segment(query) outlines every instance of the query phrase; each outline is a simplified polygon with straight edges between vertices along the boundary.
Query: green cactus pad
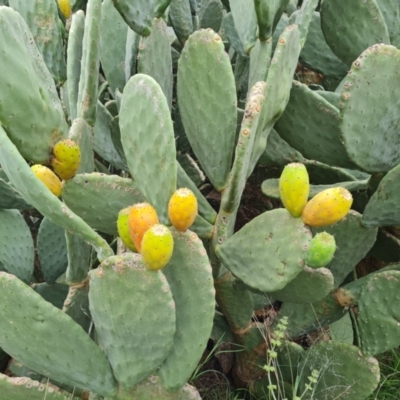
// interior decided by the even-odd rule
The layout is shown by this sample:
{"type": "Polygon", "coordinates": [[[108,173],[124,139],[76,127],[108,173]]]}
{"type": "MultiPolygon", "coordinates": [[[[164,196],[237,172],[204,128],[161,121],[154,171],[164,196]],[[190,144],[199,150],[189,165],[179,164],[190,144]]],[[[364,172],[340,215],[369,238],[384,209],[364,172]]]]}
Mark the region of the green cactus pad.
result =
{"type": "Polygon", "coordinates": [[[250,90],[257,82],[262,81],[266,81],[270,64],[272,53],[272,39],[265,41],[261,41],[257,39],[256,43],[252,50],[251,49],[250,58],[249,81],[248,86],[250,90]]]}
{"type": "Polygon", "coordinates": [[[67,251],[67,247],[65,235],[65,230],[61,227],[52,223],[48,218],[44,218],[41,223],[38,234],[37,241],[37,250],[40,263],[41,272],[43,273],[44,278],[47,283],[52,284],[57,280],[57,278],[65,272],[68,264],[67,251]]]}
{"type": "Polygon", "coordinates": [[[64,284],[58,283],[51,285],[44,283],[40,283],[38,284],[32,284],[32,288],[43,297],[43,299],[47,301],[59,309],[63,309],[63,305],[68,293],[68,286],[64,284]]]}
{"type": "Polygon", "coordinates": [[[387,27],[390,39],[392,45],[398,47],[400,43],[400,12],[399,5],[398,1],[394,0],[376,0],[376,1],[383,16],[387,27]]]}
{"type": "Polygon", "coordinates": [[[93,143],[94,150],[105,160],[107,161],[117,168],[123,170],[127,171],[128,169],[126,162],[120,155],[114,145],[111,132],[113,120],[113,117],[103,104],[99,100],[97,103],[97,116],[93,131],[94,132],[93,143]]]}
{"type": "Polygon", "coordinates": [[[400,137],[398,133],[399,118],[397,114],[400,99],[398,94],[400,90],[400,73],[397,66],[400,61],[400,50],[388,45],[375,45],[364,51],[361,55],[353,64],[350,72],[347,76],[341,94],[340,112],[341,118],[340,128],[342,133],[342,140],[351,159],[362,169],[368,172],[386,172],[400,163],[400,137]],[[388,90],[381,91],[383,87],[388,87],[388,90]],[[370,110],[367,114],[366,109],[370,110]]]}
{"type": "Polygon", "coordinates": [[[26,23],[18,13],[9,7],[0,6],[0,53],[9,55],[0,59],[0,70],[5,72],[0,75],[0,123],[23,156],[29,160],[39,163],[47,161],[50,157],[50,151],[53,144],[67,134],[67,128],[60,100],[59,100],[54,82],[35,44],[32,36],[26,23]]]}
{"type": "Polygon", "coordinates": [[[354,340],[354,334],[353,330],[352,321],[349,313],[346,313],[342,318],[335,322],[329,325],[329,330],[332,340],[349,344],[353,344],[354,340]]]}
{"type": "Polygon", "coordinates": [[[110,367],[103,353],[80,327],[61,311],[46,301],[38,294],[15,277],[4,272],[0,272],[1,299],[0,306],[0,327],[2,334],[0,341],[1,347],[10,355],[37,372],[62,382],[72,384],[84,389],[92,390],[103,395],[114,395],[116,391],[116,384],[110,367]],[[29,345],[27,345],[27,332],[29,332],[29,345]]]}
{"type": "Polygon", "coordinates": [[[102,0],[89,0],[86,9],[85,25],[82,46],[82,54],[78,96],[77,101],[77,116],[83,118],[90,126],[94,126],[96,118],[96,112],[98,92],[98,85],[100,58],[99,44],[101,16],[101,8],[102,0]]]}
{"type": "Polygon", "coordinates": [[[226,186],[231,166],[235,143],[236,117],[236,93],[233,73],[229,58],[224,49],[224,45],[220,37],[210,29],[196,31],[187,42],[179,60],[177,90],[179,106],[183,124],[187,136],[195,154],[201,166],[216,189],[220,191],[226,186]],[[213,71],[212,76],[208,71],[213,71]],[[208,117],[213,114],[213,118],[208,117]]]}
{"type": "Polygon", "coordinates": [[[118,214],[120,210],[136,203],[144,202],[144,198],[139,191],[135,182],[130,179],[120,177],[116,175],[107,175],[95,172],[90,174],[79,174],[64,184],[63,193],[63,198],[65,202],[70,208],[84,219],[91,227],[102,232],[113,234],[117,235],[117,222],[118,214]]]}
{"type": "Polygon", "coordinates": [[[267,2],[260,0],[255,0],[254,4],[257,17],[258,27],[259,27],[258,36],[260,40],[264,41],[270,38],[276,27],[285,9],[289,2],[289,0],[282,0],[271,2],[267,2]]]}
{"type": "Polygon", "coordinates": [[[361,348],[364,354],[369,355],[373,355],[384,352],[396,347],[400,344],[399,336],[400,332],[399,322],[400,316],[398,304],[399,300],[399,291],[400,271],[386,271],[379,272],[372,277],[362,286],[358,303],[358,307],[359,313],[357,323],[361,340],[361,348]]]}
{"type": "MultiPolygon", "coordinates": [[[[309,30],[306,41],[300,55],[300,60],[306,65],[314,71],[321,73],[325,76],[332,77],[336,79],[343,79],[347,73],[348,68],[332,51],[326,42],[321,27],[321,20],[319,12],[314,12],[312,18],[309,28],[309,30]]],[[[297,13],[296,11],[291,18],[297,13]]]]}
{"type": "Polygon", "coordinates": [[[299,360],[304,353],[302,346],[294,342],[287,340],[282,340],[282,346],[277,348],[278,357],[276,361],[277,363],[278,374],[283,381],[290,382],[294,381],[296,376],[298,376],[298,368],[299,360]]]}
{"type": "Polygon", "coordinates": [[[34,245],[30,230],[23,217],[18,210],[0,210],[0,261],[3,269],[29,284],[34,268],[34,245]]]}
{"type": "Polygon", "coordinates": [[[295,303],[308,303],[315,302],[324,298],[334,289],[334,279],[332,273],[326,268],[313,269],[306,266],[299,274],[282,289],[278,291],[268,293],[273,299],[284,302],[295,303]]]}
{"type": "Polygon", "coordinates": [[[237,52],[242,56],[247,56],[246,52],[239,37],[238,33],[235,27],[233,17],[231,12],[228,12],[223,19],[222,24],[222,30],[223,28],[230,44],[236,52],[237,52]]]}
{"type": "Polygon", "coordinates": [[[176,35],[182,47],[184,47],[185,43],[194,30],[190,4],[188,0],[172,0],[170,4],[169,11],[169,17],[170,21],[176,35]]]}
{"type": "Polygon", "coordinates": [[[90,287],[89,296],[90,310],[95,326],[99,341],[110,362],[117,380],[123,389],[133,389],[135,385],[156,371],[168,355],[172,345],[175,329],[175,305],[166,277],[159,271],[150,271],[144,265],[140,255],[129,253],[108,258],[97,269],[90,272],[90,287]]]}
{"type": "Polygon", "coordinates": [[[0,125],[0,163],[11,182],[24,198],[31,203],[34,207],[51,221],[61,226],[68,231],[89,243],[96,249],[99,259],[103,259],[113,254],[111,249],[105,240],[101,237],[92,229],[79,217],[75,214],[63,203],[48,190],[48,189],[35,175],[11,141],[10,141],[5,132],[0,125]]]}
{"type": "Polygon", "coordinates": [[[301,34],[300,39],[301,47],[303,48],[308,39],[309,35],[309,29],[313,18],[313,14],[316,8],[319,4],[319,0],[306,0],[302,2],[301,7],[298,11],[290,16],[289,25],[294,23],[298,25],[301,34]]]}
{"type": "Polygon", "coordinates": [[[183,233],[171,228],[174,240],[174,250],[172,258],[163,272],[167,279],[175,302],[176,316],[176,329],[172,348],[167,358],[161,366],[158,373],[165,388],[174,391],[181,389],[188,380],[198,364],[206,347],[212,329],[215,310],[215,292],[212,275],[212,270],[206,250],[201,241],[194,232],[188,231],[183,233]],[[202,310],[197,310],[200,303],[202,310]]]}
{"type": "Polygon", "coordinates": [[[229,0],[230,7],[233,18],[235,28],[242,44],[244,50],[246,54],[249,54],[251,49],[255,45],[256,41],[257,21],[257,16],[253,0],[229,0]]]}
{"type": "Polygon", "coordinates": [[[220,0],[203,0],[200,2],[200,6],[198,10],[199,22],[199,28],[204,29],[210,28],[217,32],[220,30],[224,13],[223,12],[223,8],[222,4],[220,0]]]}
{"type": "Polygon", "coordinates": [[[12,378],[2,374],[0,374],[0,388],[2,399],[23,400],[78,400],[78,397],[71,397],[70,393],[63,391],[55,386],[48,383],[42,383],[30,379],[26,377],[16,377],[12,378]]]}
{"type": "Polygon", "coordinates": [[[171,48],[167,31],[167,26],[163,19],[155,18],[153,21],[151,34],[147,37],[141,37],[139,44],[138,61],[137,69],[139,73],[145,74],[151,76],[160,85],[167,100],[167,102],[170,110],[172,105],[173,76],[172,65],[171,48]]]}
{"type": "Polygon", "coordinates": [[[73,320],[83,328],[83,330],[89,334],[91,334],[93,331],[92,321],[89,308],[89,301],[88,297],[89,289],[89,285],[86,285],[84,288],[75,286],[70,287],[68,294],[65,300],[62,308],[63,312],[70,316],[73,320]]]}
{"type": "Polygon", "coordinates": [[[314,369],[320,373],[313,395],[309,390],[302,398],[306,400],[314,399],[323,400],[330,400],[336,398],[351,400],[365,400],[375,389],[379,385],[380,377],[379,363],[375,358],[362,355],[358,347],[344,343],[332,341],[316,343],[306,351],[300,360],[299,371],[302,371],[300,383],[299,393],[303,392],[306,386],[310,382],[308,378],[314,369]]]}
{"type": "Polygon", "coordinates": [[[126,41],[128,26],[114,6],[112,0],[106,0],[102,2],[101,11],[100,49],[100,57],[102,69],[110,87],[114,93],[117,88],[122,91],[126,83],[125,78],[126,41]]]}
{"type": "Polygon", "coordinates": [[[32,208],[22,197],[20,193],[10,184],[7,177],[0,167],[0,209],[17,209],[21,210],[28,209],[32,208]]]}
{"type": "Polygon", "coordinates": [[[282,114],[289,100],[293,77],[297,64],[301,48],[300,43],[300,32],[297,25],[288,25],[280,36],[273,55],[270,66],[266,83],[268,88],[266,95],[265,102],[261,112],[252,153],[251,160],[248,170],[248,175],[250,175],[260,156],[265,150],[268,136],[273,126],[282,114]]]}
{"type": "Polygon", "coordinates": [[[188,384],[185,385],[179,392],[171,393],[166,390],[161,383],[159,377],[155,376],[151,376],[141,382],[131,391],[120,390],[116,398],[107,398],[104,400],[202,400],[196,388],[188,384]]]}
{"type": "Polygon", "coordinates": [[[283,114],[274,127],[278,133],[289,145],[293,147],[309,159],[319,161],[334,166],[349,168],[356,168],[355,164],[351,161],[341,141],[339,127],[340,118],[339,115],[339,110],[306,85],[293,81],[289,102],[283,114]],[[322,125],[325,129],[320,129],[322,125]]]}
{"type": "Polygon", "coordinates": [[[362,224],[362,216],[355,211],[351,210],[346,217],[337,223],[332,225],[319,228],[312,228],[313,233],[322,232],[327,232],[334,236],[336,242],[337,248],[333,259],[328,266],[332,273],[335,279],[335,286],[339,286],[358,263],[366,255],[373,245],[376,239],[377,229],[371,228],[365,228],[362,224]]]}
{"type": "Polygon", "coordinates": [[[43,375],[39,374],[32,370],[28,368],[20,362],[14,359],[11,359],[7,366],[7,372],[9,376],[18,377],[25,377],[30,379],[34,381],[39,381],[39,382],[43,379],[43,375]]]}
{"type": "Polygon", "coordinates": [[[376,0],[353,0],[350,6],[347,0],[325,0],[321,7],[321,25],[326,41],[338,58],[349,66],[365,49],[374,44],[379,43],[385,43],[390,44],[389,34],[382,14],[377,4],[376,0]]]}
{"type": "Polygon", "coordinates": [[[301,220],[293,217],[284,209],[276,209],[265,213],[255,218],[227,240],[216,248],[216,253],[228,269],[250,287],[267,292],[273,292],[284,288],[304,268],[304,257],[311,238],[311,233],[301,220]]]}
{"type": "Polygon", "coordinates": [[[77,109],[79,86],[79,82],[81,71],[81,63],[83,48],[83,41],[85,21],[85,16],[84,11],[80,10],[72,15],[71,25],[69,33],[67,52],[67,86],[69,106],[71,120],[75,120],[77,116],[77,109]]]}
{"type": "Polygon", "coordinates": [[[142,36],[148,36],[151,32],[151,25],[153,18],[155,14],[155,0],[136,0],[133,2],[130,0],[113,0],[114,5],[130,28],[138,34],[142,36]]]}
{"type": "Polygon", "coordinates": [[[120,120],[121,138],[129,169],[137,186],[147,200],[157,211],[161,223],[167,223],[167,211],[169,199],[176,189],[177,172],[176,161],[176,153],[173,126],[167,101],[158,83],[148,75],[136,74],[128,82],[124,90],[120,110],[120,120]],[[151,186],[147,183],[151,181],[151,186]]]}
{"type": "Polygon", "coordinates": [[[48,68],[56,82],[60,83],[66,80],[66,64],[63,52],[63,43],[62,32],[60,27],[56,2],[52,0],[38,1],[10,0],[9,5],[23,17],[29,28],[32,34],[36,44],[48,68]]]}
{"type": "Polygon", "coordinates": [[[385,262],[398,262],[400,259],[400,240],[395,236],[383,228],[378,230],[377,238],[375,243],[369,252],[368,255],[385,262]]]}
{"type": "Polygon", "coordinates": [[[400,205],[398,200],[400,191],[400,164],[386,174],[379,184],[377,189],[370,199],[364,211],[362,221],[363,225],[370,227],[385,226],[400,225],[400,205]]]}
{"type": "Polygon", "coordinates": [[[342,318],[344,314],[344,308],[338,305],[333,294],[331,293],[323,299],[312,303],[283,303],[279,311],[278,317],[273,326],[273,330],[283,317],[287,317],[289,322],[286,332],[289,338],[294,338],[320,329],[342,318]]]}
{"type": "Polygon", "coordinates": [[[303,162],[304,158],[300,152],[290,146],[287,142],[283,140],[275,130],[276,129],[272,129],[267,139],[267,144],[265,149],[258,162],[258,163],[262,165],[273,166],[284,166],[292,162],[303,162]]]}

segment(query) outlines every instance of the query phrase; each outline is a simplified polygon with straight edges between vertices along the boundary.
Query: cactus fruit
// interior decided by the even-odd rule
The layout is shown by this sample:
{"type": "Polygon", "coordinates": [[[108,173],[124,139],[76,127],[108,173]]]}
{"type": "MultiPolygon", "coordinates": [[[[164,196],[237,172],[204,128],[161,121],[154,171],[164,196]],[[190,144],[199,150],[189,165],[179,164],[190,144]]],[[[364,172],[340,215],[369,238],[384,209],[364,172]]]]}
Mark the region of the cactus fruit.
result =
{"type": "Polygon", "coordinates": [[[183,232],[190,227],[193,223],[198,213],[198,208],[197,199],[194,194],[190,189],[186,188],[180,188],[171,196],[168,207],[168,213],[169,219],[173,226],[178,230],[183,232]]]}
{"type": "Polygon", "coordinates": [[[61,12],[66,19],[70,18],[71,14],[71,7],[70,0],[58,0],[58,5],[61,12]]]}
{"type": "Polygon", "coordinates": [[[70,139],[65,139],[58,142],[53,148],[53,157],[51,161],[52,166],[55,172],[61,179],[66,180],[71,179],[77,172],[80,165],[81,157],[81,152],[78,144],[70,139]]]}
{"type": "Polygon", "coordinates": [[[159,270],[165,267],[172,257],[174,243],[171,231],[164,225],[160,224],[156,224],[147,230],[143,237],[141,245],[141,252],[145,266],[151,270],[159,270]]]}
{"type": "Polygon", "coordinates": [[[306,265],[312,268],[320,268],[324,267],[330,263],[333,257],[336,250],[336,245],[335,238],[330,234],[326,232],[321,232],[316,235],[311,241],[308,248],[305,258],[306,265]]]}
{"type": "Polygon", "coordinates": [[[136,248],[141,253],[141,244],[143,236],[148,229],[154,225],[159,223],[159,221],[156,210],[148,203],[137,203],[131,207],[128,217],[128,223],[131,237],[136,248]]]}
{"type": "Polygon", "coordinates": [[[302,212],[301,217],[304,223],[310,226],[317,227],[325,226],[333,224],[345,217],[349,211],[353,201],[351,193],[347,190],[341,187],[334,188],[326,189],[315,196],[307,203],[302,212]]]}
{"type": "Polygon", "coordinates": [[[309,180],[308,173],[304,165],[300,163],[291,163],[286,165],[280,177],[279,183],[279,187],[281,200],[284,206],[293,217],[300,217],[303,210],[307,203],[309,192],[309,180]]]}
{"type": "Polygon", "coordinates": [[[39,164],[36,164],[30,167],[34,173],[47,187],[55,196],[60,197],[62,190],[62,183],[58,177],[49,168],[39,164]]]}
{"type": "Polygon", "coordinates": [[[121,210],[118,215],[117,225],[118,231],[119,236],[126,247],[134,252],[138,251],[131,237],[129,229],[128,218],[131,207],[128,207],[121,210]]]}

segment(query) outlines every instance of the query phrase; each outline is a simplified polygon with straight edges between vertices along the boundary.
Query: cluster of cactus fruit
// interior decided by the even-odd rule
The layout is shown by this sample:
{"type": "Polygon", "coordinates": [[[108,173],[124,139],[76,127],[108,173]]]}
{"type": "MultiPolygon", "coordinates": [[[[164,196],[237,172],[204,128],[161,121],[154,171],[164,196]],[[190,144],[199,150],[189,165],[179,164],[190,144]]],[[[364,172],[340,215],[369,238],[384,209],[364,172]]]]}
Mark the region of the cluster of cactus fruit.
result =
{"type": "Polygon", "coordinates": [[[379,384],[380,373],[376,355],[400,345],[400,242],[400,190],[400,89],[400,13],[398,1],[349,0],[0,0],[0,215],[0,369],[0,399],[45,399],[186,400],[201,398],[189,381],[210,341],[238,350],[223,370],[257,399],[294,399],[366,399],[379,384]],[[245,190],[256,181],[267,200],[253,219],[237,226],[245,190]],[[355,268],[364,259],[379,267],[361,277],[355,268]]]}

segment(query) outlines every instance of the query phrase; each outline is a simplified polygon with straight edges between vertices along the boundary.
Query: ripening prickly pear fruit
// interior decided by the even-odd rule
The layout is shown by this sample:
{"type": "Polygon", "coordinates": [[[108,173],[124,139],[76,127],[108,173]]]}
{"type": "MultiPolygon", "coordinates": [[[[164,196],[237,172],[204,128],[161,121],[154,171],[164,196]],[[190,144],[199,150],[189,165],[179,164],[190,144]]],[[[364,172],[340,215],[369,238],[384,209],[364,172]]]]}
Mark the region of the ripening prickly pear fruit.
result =
{"type": "Polygon", "coordinates": [[[71,7],[70,0],[58,0],[58,5],[61,12],[66,19],[70,18],[71,14],[71,7]]]}
{"type": "Polygon", "coordinates": [[[67,180],[72,178],[77,172],[80,165],[81,159],[81,152],[78,144],[70,139],[65,139],[58,142],[53,148],[53,157],[51,161],[52,166],[56,174],[62,179],[67,180]]]}
{"type": "Polygon", "coordinates": [[[36,165],[31,166],[31,169],[36,176],[41,180],[54,195],[58,197],[61,195],[62,189],[62,183],[53,171],[46,167],[37,163],[36,165]]]}
{"type": "Polygon", "coordinates": [[[147,230],[143,237],[141,245],[141,252],[145,266],[151,270],[158,270],[165,267],[171,258],[173,251],[173,247],[174,245],[172,233],[165,225],[157,224],[147,230]]]}
{"type": "Polygon", "coordinates": [[[117,227],[119,236],[126,247],[134,252],[138,252],[134,243],[131,237],[129,228],[128,219],[129,213],[132,207],[133,206],[120,210],[117,221],[117,227]]]}
{"type": "Polygon", "coordinates": [[[306,253],[305,260],[306,265],[312,268],[319,268],[324,267],[330,263],[333,257],[336,250],[336,243],[334,237],[330,234],[326,232],[322,232],[315,235],[310,242],[309,246],[306,253]]]}
{"type": "Polygon", "coordinates": [[[137,250],[141,253],[141,244],[143,236],[148,229],[154,225],[159,223],[159,221],[156,210],[148,203],[139,203],[132,206],[130,210],[128,215],[128,219],[129,231],[133,242],[137,250]]]}
{"type": "Polygon", "coordinates": [[[180,231],[184,231],[190,227],[193,223],[198,213],[198,208],[197,199],[194,194],[190,189],[184,188],[180,188],[174,192],[170,199],[168,207],[168,213],[169,219],[171,223],[176,229],[180,231]]]}
{"type": "Polygon", "coordinates": [[[304,223],[309,226],[318,227],[334,224],[346,216],[349,211],[353,201],[351,193],[347,190],[341,187],[327,189],[319,193],[308,202],[303,210],[301,217],[304,223]]]}
{"type": "Polygon", "coordinates": [[[308,173],[304,165],[300,163],[291,163],[286,165],[280,177],[279,184],[280,194],[281,200],[284,206],[293,217],[300,217],[302,211],[307,203],[309,192],[309,178],[308,173]]]}

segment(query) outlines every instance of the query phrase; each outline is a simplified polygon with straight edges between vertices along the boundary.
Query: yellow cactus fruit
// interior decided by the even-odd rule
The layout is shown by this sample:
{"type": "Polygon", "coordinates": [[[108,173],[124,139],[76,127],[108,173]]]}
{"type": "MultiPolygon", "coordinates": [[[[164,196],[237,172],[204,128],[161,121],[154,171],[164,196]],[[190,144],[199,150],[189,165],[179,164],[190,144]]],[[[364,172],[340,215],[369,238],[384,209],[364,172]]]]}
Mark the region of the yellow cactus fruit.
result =
{"type": "Polygon", "coordinates": [[[151,270],[159,270],[165,267],[170,260],[173,252],[173,247],[174,245],[172,233],[165,225],[157,224],[147,230],[143,237],[141,252],[145,266],[151,270]]]}
{"type": "Polygon", "coordinates": [[[184,188],[176,190],[170,199],[168,207],[168,213],[169,219],[171,223],[176,229],[180,231],[184,231],[190,227],[193,223],[198,213],[198,208],[197,199],[194,194],[190,189],[184,188]]]}
{"type": "Polygon", "coordinates": [[[129,213],[132,207],[128,207],[121,210],[120,210],[117,221],[117,227],[119,236],[126,247],[134,252],[138,252],[134,243],[131,237],[129,228],[128,219],[129,213]]]}
{"type": "Polygon", "coordinates": [[[62,183],[59,178],[55,175],[53,171],[46,167],[37,163],[36,165],[31,166],[31,169],[36,176],[41,180],[54,195],[58,197],[61,195],[62,189],[62,183]]]}
{"type": "Polygon", "coordinates": [[[315,227],[319,227],[334,224],[346,216],[349,211],[353,201],[351,193],[347,190],[341,187],[327,189],[319,193],[308,202],[303,210],[301,217],[303,222],[307,225],[315,227]]]}
{"type": "Polygon", "coordinates": [[[309,178],[308,173],[304,165],[300,163],[293,163],[286,165],[280,177],[279,184],[280,195],[282,203],[289,213],[294,217],[300,217],[303,210],[308,201],[309,189],[309,178]]]}
{"type": "Polygon", "coordinates": [[[148,203],[139,203],[131,206],[128,216],[129,231],[133,242],[137,250],[141,253],[141,244],[143,236],[148,229],[154,225],[159,223],[159,221],[156,210],[148,203]]]}
{"type": "Polygon", "coordinates": [[[71,14],[71,7],[70,0],[58,0],[58,5],[61,12],[66,19],[70,18],[71,14]]]}
{"type": "Polygon", "coordinates": [[[81,160],[81,152],[78,144],[70,139],[64,139],[57,143],[53,148],[53,157],[51,161],[52,166],[56,174],[62,179],[67,180],[72,178],[77,172],[79,168],[81,160]]]}

